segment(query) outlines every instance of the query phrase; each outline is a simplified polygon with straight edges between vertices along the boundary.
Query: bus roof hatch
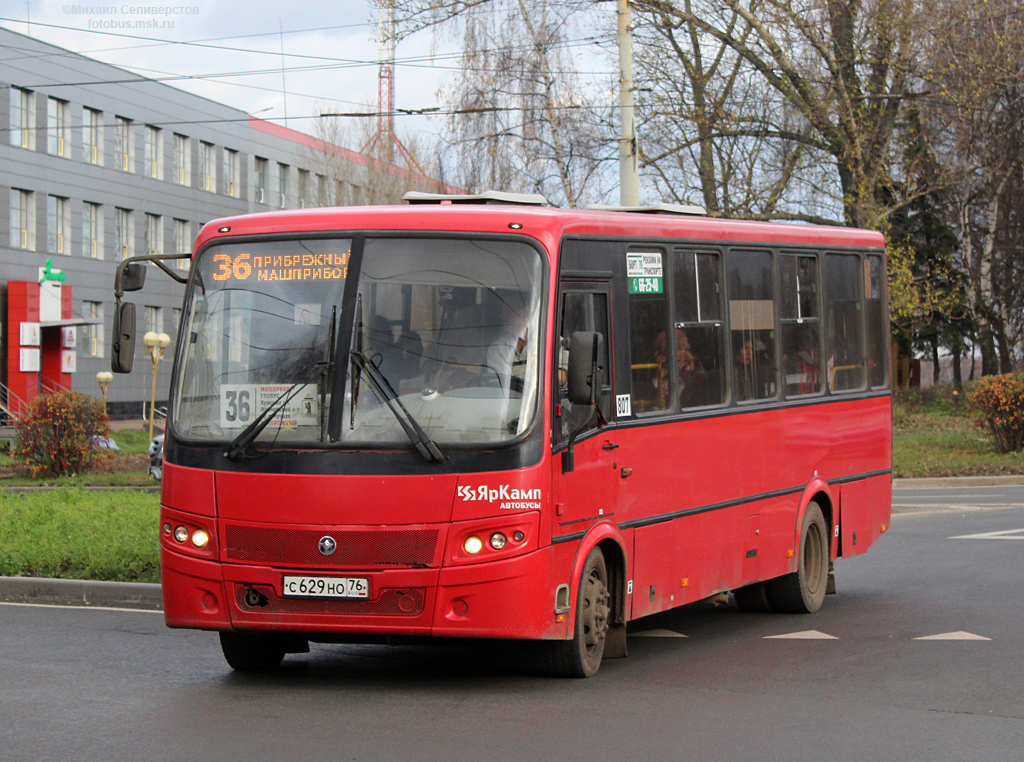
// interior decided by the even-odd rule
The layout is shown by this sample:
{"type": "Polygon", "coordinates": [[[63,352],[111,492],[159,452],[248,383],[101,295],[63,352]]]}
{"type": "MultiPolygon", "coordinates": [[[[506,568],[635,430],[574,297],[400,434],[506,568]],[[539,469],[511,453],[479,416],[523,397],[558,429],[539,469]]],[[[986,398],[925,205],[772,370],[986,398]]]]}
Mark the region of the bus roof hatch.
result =
{"type": "Polygon", "coordinates": [[[655,205],[645,206],[588,205],[586,209],[605,211],[632,212],[654,214],[658,213],[697,216],[706,216],[707,212],[704,208],[692,205],[683,205],[659,203],[655,205]]]}
{"type": "Polygon", "coordinates": [[[438,194],[410,191],[403,196],[403,200],[410,204],[492,204],[542,206],[549,206],[545,197],[539,194],[531,194],[509,193],[497,191],[486,191],[480,194],[438,194]]]}

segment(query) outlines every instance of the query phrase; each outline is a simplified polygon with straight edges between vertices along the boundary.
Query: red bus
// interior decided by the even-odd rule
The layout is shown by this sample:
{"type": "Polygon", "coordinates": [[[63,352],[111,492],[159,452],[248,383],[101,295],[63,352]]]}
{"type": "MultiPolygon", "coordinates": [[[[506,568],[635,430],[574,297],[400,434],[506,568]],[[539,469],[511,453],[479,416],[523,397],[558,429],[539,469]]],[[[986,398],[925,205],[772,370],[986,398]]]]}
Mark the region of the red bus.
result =
{"type": "MultiPolygon", "coordinates": [[[[554,673],[592,676],[603,658],[625,656],[627,622],[730,590],[744,611],[815,612],[822,604],[835,559],[862,553],[888,528],[891,498],[891,401],[884,242],[878,233],[853,229],[721,220],[666,206],[644,211],[566,210],[525,203],[522,197],[417,198],[408,206],[287,211],[216,220],[204,226],[195,244],[174,357],[161,496],[161,559],[165,618],[169,626],[217,631],[229,666],[242,670],[271,669],[312,642],[369,642],[410,636],[539,640],[554,673]]],[[[114,370],[131,369],[135,307],[119,297],[142,286],[146,258],[134,258],[117,269],[114,370]]]]}

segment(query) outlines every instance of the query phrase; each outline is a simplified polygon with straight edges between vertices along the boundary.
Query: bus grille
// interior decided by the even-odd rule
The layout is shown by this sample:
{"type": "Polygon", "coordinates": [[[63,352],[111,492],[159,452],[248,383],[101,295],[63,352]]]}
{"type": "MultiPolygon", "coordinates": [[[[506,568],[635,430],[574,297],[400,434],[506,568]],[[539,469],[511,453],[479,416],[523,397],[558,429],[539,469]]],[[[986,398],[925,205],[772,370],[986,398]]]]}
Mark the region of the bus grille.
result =
{"type": "Polygon", "coordinates": [[[227,560],[248,563],[301,566],[351,568],[356,567],[423,567],[435,564],[439,533],[438,529],[347,529],[271,528],[229,524],[225,528],[225,552],[227,560]],[[337,542],[337,550],[327,557],[319,552],[318,543],[324,535],[329,535],[337,542]]]}
{"type": "Polygon", "coordinates": [[[376,600],[294,599],[278,597],[273,587],[268,585],[252,585],[251,587],[265,596],[267,604],[260,606],[249,606],[246,601],[248,589],[246,585],[235,584],[235,601],[238,608],[243,612],[263,613],[327,614],[350,615],[405,616],[418,616],[423,612],[425,596],[423,589],[382,589],[376,600]]]}

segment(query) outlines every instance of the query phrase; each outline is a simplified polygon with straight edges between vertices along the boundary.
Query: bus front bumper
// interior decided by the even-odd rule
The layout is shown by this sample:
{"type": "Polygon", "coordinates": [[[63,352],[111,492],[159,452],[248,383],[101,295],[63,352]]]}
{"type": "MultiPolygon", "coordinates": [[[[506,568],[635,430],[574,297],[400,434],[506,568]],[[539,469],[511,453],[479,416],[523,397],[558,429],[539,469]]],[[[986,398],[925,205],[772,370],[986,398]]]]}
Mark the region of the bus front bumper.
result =
{"type": "Polygon", "coordinates": [[[545,639],[559,639],[567,637],[567,622],[554,614],[555,587],[550,546],[521,556],[498,561],[441,568],[313,572],[317,576],[369,578],[370,593],[367,599],[286,598],[281,592],[284,574],[311,574],[307,571],[286,570],[272,567],[226,564],[179,554],[162,547],[161,554],[165,621],[169,627],[217,630],[248,629],[333,634],[545,639]]]}

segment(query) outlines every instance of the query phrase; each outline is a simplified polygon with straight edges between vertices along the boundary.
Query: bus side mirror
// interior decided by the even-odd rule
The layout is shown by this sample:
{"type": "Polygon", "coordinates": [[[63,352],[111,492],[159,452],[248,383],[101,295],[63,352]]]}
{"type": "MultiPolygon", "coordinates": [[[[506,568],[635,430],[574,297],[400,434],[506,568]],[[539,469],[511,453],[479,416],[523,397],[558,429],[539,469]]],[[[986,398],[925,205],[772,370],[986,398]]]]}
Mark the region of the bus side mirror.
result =
{"type": "Polygon", "coordinates": [[[135,304],[128,302],[118,304],[113,320],[111,370],[116,373],[131,373],[135,349],[136,313],[135,304]]]}
{"type": "Polygon", "coordinates": [[[132,263],[121,269],[121,290],[124,292],[129,292],[141,290],[144,286],[146,275],[146,269],[144,265],[137,263],[132,263]]]}
{"type": "Polygon", "coordinates": [[[597,400],[597,393],[601,386],[604,369],[600,363],[604,356],[604,339],[602,334],[589,332],[573,332],[570,340],[568,370],[568,399],[572,404],[595,405],[597,400]]]}

